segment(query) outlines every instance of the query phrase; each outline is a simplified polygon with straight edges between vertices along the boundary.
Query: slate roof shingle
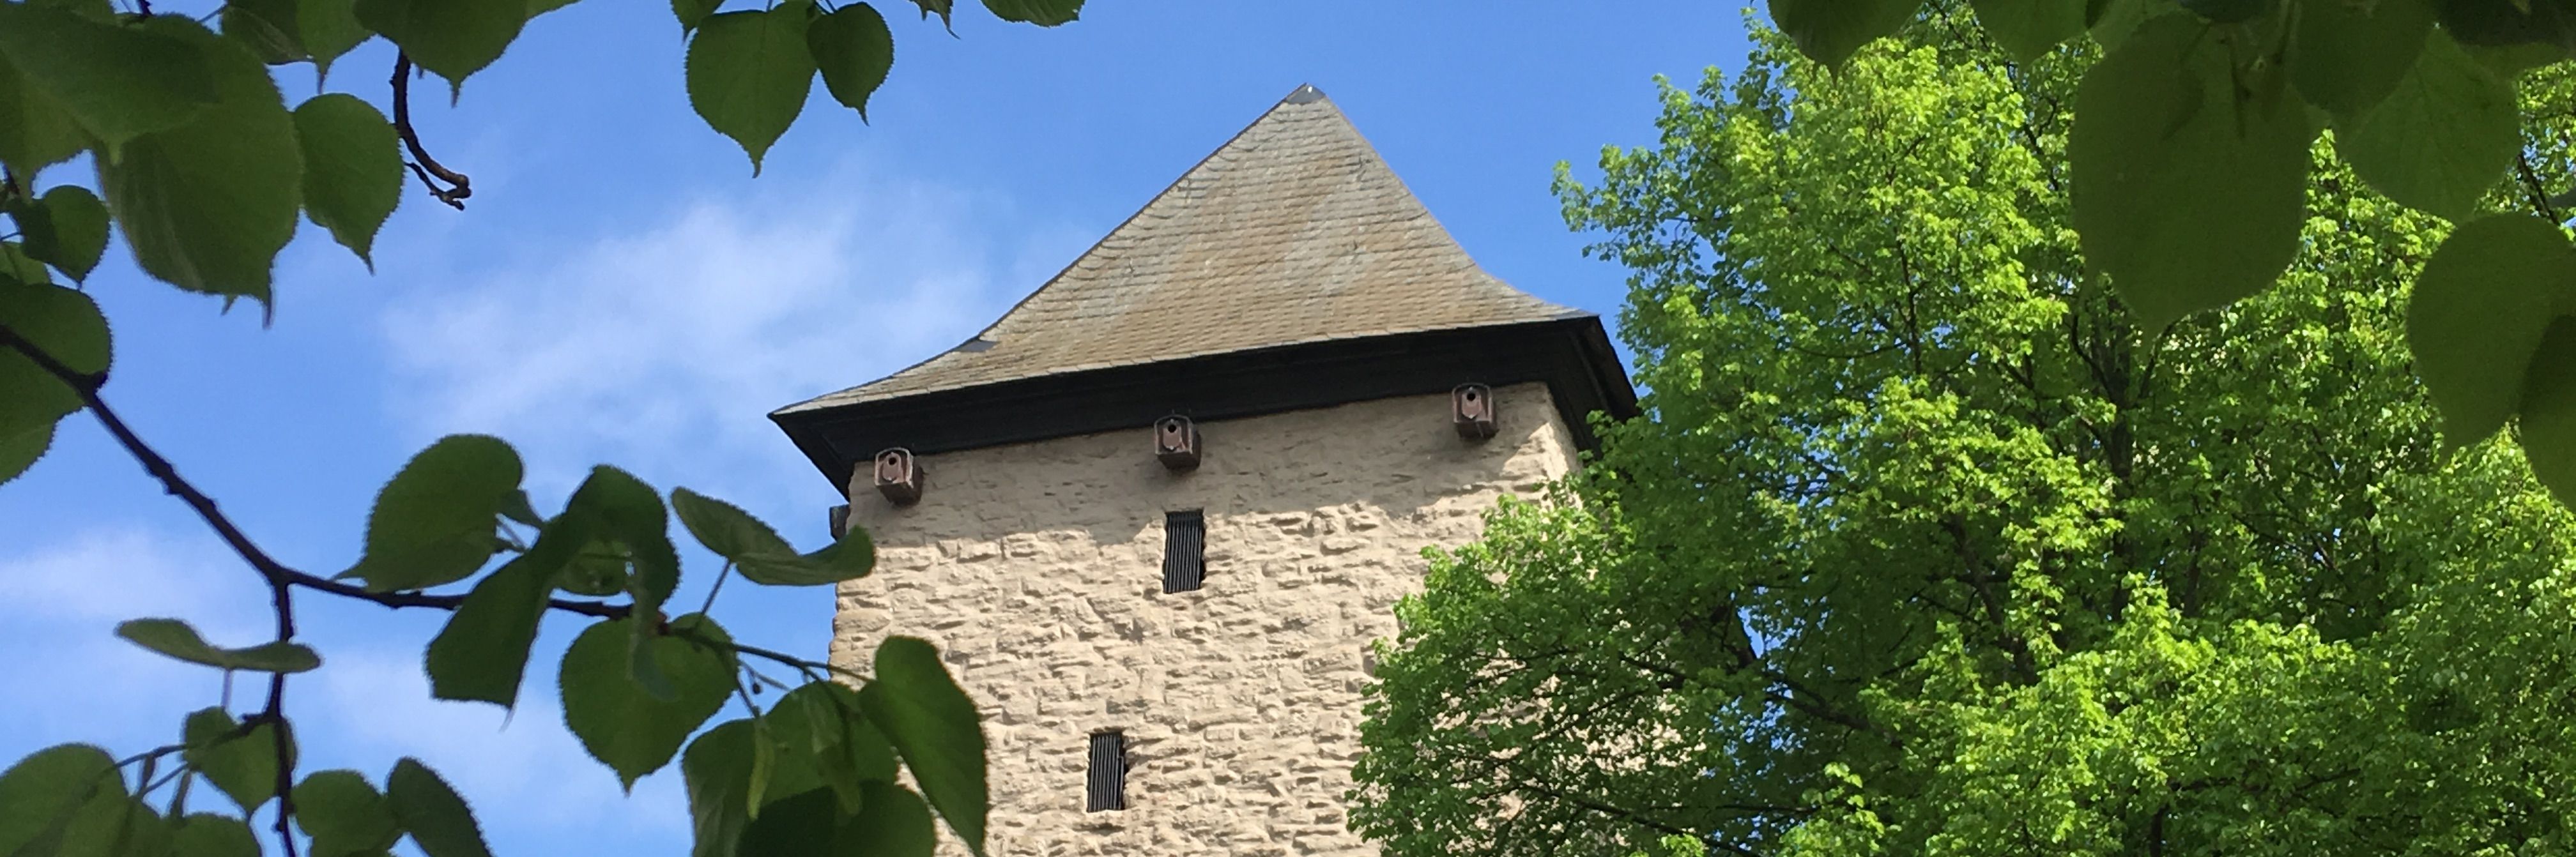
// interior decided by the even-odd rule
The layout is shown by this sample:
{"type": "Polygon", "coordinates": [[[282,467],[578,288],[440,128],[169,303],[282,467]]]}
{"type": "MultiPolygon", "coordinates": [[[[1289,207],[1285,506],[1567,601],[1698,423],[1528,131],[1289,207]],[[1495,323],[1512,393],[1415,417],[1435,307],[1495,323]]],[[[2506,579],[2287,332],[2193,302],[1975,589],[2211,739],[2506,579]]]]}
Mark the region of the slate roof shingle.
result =
{"type": "Polygon", "coordinates": [[[781,415],[1061,374],[1322,341],[1540,321],[1587,315],[1528,295],[1483,272],[1435,220],[1335,106],[1312,86],[1301,86],[968,343],[879,380],[782,408],[781,415]]]}

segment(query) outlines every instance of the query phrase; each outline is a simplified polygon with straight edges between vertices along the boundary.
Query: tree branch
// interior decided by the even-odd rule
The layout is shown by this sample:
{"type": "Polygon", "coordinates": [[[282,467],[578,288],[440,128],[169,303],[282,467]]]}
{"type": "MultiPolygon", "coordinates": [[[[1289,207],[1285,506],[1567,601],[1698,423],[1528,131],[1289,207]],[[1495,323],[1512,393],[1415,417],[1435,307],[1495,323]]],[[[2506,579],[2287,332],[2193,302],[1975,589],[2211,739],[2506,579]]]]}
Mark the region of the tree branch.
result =
{"type": "Polygon", "coordinates": [[[398,53],[391,78],[393,114],[393,121],[412,158],[407,164],[423,182],[433,197],[455,209],[463,210],[465,199],[471,196],[470,177],[445,167],[429,154],[421,143],[410,118],[408,84],[413,66],[406,53],[398,53]]]}

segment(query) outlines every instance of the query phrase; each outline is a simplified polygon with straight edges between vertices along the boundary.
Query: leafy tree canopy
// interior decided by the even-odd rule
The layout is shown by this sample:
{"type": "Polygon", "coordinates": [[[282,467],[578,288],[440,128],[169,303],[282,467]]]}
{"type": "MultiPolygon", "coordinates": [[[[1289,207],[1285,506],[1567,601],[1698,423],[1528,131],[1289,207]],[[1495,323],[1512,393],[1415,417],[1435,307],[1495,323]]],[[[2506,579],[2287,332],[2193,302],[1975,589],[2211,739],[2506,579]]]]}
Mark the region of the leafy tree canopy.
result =
{"type": "Polygon", "coordinates": [[[1977,22],[2011,61],[2105,52],[2067,99],[2079,117],[2068,130],[2066,188],[2081,249],[2147,328],[2160,328],[2192,312],[2222,307],[2273,286],[2305,248],[2305,221],[2325,215],[2308,196],[2312,141],[2329,140],[2343,167],[2389,200],[2464,226],[2426,267],[2406,334],[2451,443],[2461,446],[2491,436],[2519,414],[2532,465],[2562,501],[2576,503],[2576,378],[2563,369],[2576,349],[2576,251],[2554,227],[2568,221],[2576,190],[2565,182],[2566,136],[2534,139],[2517,130],[2566,106],[2516,93],[2532,68],[2562,75],[2576,46],[2576,3],[2569,0],[1966,0],[1769,0],[1772,18],[1808,57],[1835,66],[1911,21],[1919,7],[1971,6],[1977,22]]]}
{"type": "MultiPolygon", "coordinates": [[[[1665,91],[1656,146],[1605,151],[1596,184],[1559,180],[1569,222],[1602,236],[1594,251],[1633,271],[1622,331],[1636,353],[1647,416],[1611,427],[1596,465],[1547,504],[1506,504],[1481,542],[1437,557],[1425,594],[1401,603],[1402,637],[1384,649],[1364,732],[1353,823],[1404,856],[1691,852],[1774,855],[2561,853],[2576,846],[2576,528],[2508,443],[2443,444],[2450,412],[2410,372],[2408,282],[2436,289],[2442,265],[2512,266],[2503,252],[2457,258],[2457,247],[2559,238],[2555,228],[2451,224],[2382,193],[2347,148],[2299,131],[2242,166],[2293,171],[2290,241],[2259,293],[2187,316],[2138,301],[2086,222],[2084,147],[2145,144],[2086,136],[2105,73],[2162,80],[2161,97],[2236,116],[2224,91],[2080,46],[2018,54],[1990,43],[1960,10],[1937,9],[1897,40],[1855,50],[1832,71],[1768,33],[1740,78],[1665,91]]],[[[2247,140],[2277,131],[2246,112],[2210,130],[2176,114],[2121,133],[2247,140]]],[[[2566,183],[2556,119],[2516,126],[2541,183],[2566,183]]],[[[2259,174],[2164,185],[2131,174],[2139,193],[2217,194],[2251,207],[2259,174]]],[[[2575,95],[2561,64],[2520,80],[2525,114],[2575,95]]],[[[2143,26],[2130,43],[2200,44],[2206,24],[2143,26]]]]}

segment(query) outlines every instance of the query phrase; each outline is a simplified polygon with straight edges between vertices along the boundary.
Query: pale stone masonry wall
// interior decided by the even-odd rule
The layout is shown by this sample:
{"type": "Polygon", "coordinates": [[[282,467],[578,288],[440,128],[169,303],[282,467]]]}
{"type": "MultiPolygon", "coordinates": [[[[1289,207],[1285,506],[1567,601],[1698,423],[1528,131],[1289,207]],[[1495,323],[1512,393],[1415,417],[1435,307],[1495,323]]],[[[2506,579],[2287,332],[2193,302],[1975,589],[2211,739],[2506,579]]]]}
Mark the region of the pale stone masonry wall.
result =
{"type": "MultiPolygon", "coordinates": [[[[1446,395],[1403,397],[1201,425],[1207,453],[1195,472],[1169,473],[1151,455],[1149,427],[925,457],[926,491],[917,506],[894,508],[864,482],[853,484],[853,522],[874,535],[881,557],[874,576],[842,586],[831,657],[862,669],[878,639],[891,632],[932,639],[985,716],[993,803],[988,852],[999,857],[1095,855],[1373,855],[1377,850],[1346,829],[1343,795],[1349,785],[1371,640],[1395,635],[1394,600],[1422,588],[1423,547],[1471,542],[1498,495],[1531,495],[1575,465],[1574,445],[1541,384],[1499,389],[1500,433],[1473,444],[1454,433],[1446,395]],[[1207,575],[1201,591],[1161,592],[1165,511],[1205,510],[1207,575]],[[1123,730],[1130,759],[1125,811],[1084,812],[1088,735],[1123,730]]],[[[964,853],[950,836],[941,853],[964,853]]]]}

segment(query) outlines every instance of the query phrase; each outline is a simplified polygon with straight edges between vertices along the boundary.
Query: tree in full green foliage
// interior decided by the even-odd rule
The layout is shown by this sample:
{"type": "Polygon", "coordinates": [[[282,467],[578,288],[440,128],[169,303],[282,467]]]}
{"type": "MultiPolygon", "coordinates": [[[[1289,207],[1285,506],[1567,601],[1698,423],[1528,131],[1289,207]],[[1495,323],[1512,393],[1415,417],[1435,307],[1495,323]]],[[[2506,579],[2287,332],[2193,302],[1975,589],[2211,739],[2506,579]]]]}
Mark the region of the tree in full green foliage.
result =
{"type": "MultiPolygon", "coordinates": [[[[2330,139],[2299,139],[2297,251],[2261,293],[2187,317],[2138,306],[2080,233],[2087,92],[2109,63],[2078,47],[2017,60],[1957,11],[1936,7],[1923,21],[1827,70],[1767,32],[1740,77],[1664,93],[1655,146],[1605,151],[1596,183],[1559,180],[1568,219],[1633,276],[1621,332],[1634,349],[1646,416],[1608,427],[1597,461],[1545,503],[1506,503],[1480,542],[1437,556],[1425,593],[1401,603],[1402,635],[1383,649],[1364,728],[1351,823],[1399,855],[1714,854],[1793,855],[2542,854],[2576,851],[2576,524],[2504,440],[2447,444],[2427,356],[2409,354],[2410,282],[2429,290],[2484,220],[2458,228],[2380,193],[2330,139]]],[[[2547,115],[2576,90],[2554,69],[2522,80],[2523,115],[2547,115]]],[[[2564,153],[2563,118],[2524,124],[2531,151],[2564,153]]],[[[2536,180],[2564,187],[2565,161],[2548,161],[2536,180]]],[[[2500,188],[2487,206],[2528,204],[2500,188]]]]}
{"type": "Polygon", "coordinates": [[[2314,216],[2310,149],[2325,140],[2354,177],[2394,202],[2463,226],[2426,268],[2406,335],[2453,444],[2481,441],[2520,416],[2519,441],[2540,478],[2566,503],[2576,506],[2576,377],[2563,368],[2576,353],[2576,250],[2558,230],[2576,216],[2576,188],[2567,184],[2566,136],[2517,133],[2566,113],[2566,100],[2528,98],[2526,72],[2562,77],[2576,54],[2576,0],[1768,0],[1773,19],[1809,58],[1839,66],[1863,46],[1908,24],[1921,8],[1967,12],[2009,59],[2060,61],[2099,50],[2107,54],[2066,98],[2080,117],[2068,130],[2066,186],[2082,251],[2148,329],[2158,329],[2192,312],[2225,306],[2272,286],[2306,249],[2306,225],[2314,216]]]}
{"type": "MultiPolygon", "coordinates": [[[[409,114],[415,72],[439,75],[457,98],[467,78],[496,61],[531,21],[574,0],[232,0],[191,5],[173,0],[0,0],[0,210],[15,228],[0,238],[0,484],[27,470],[49,448],[58,422],[87,409],[150,474],[212,527],[273,597],[272,638],[219,645],[177,619],[135,618],[118,635],[169,658],[265,678],[265,697],[240,713],[224,703],[180,717],[169,744],[117,753],[85,743],[44,748],[0,769],[0,856],[239,857],[262,851],[251,822],[261,811],[281,854],[382,854],[405,839],[427,857],[489,857],[468,802],[419,759],[398,759],[385,775],[298,770],[288,677],[324,666],[321,654],[297,641],[295,593],[453,613],[423,656],[435,698],[516,706],[541,617],[558,612],[590,618],[556,672],[567,727],[624,784],[678,762],[688,790],[696,857],[811,854],[928,856],[936,836],[932,813],[980,855],[988,804],[979,716],[926,641],[890,637],[863,672],[735,641],[707,612],[721,583],[735,574],[760,585],[829,586],[873,570],[873,545],[857,530],[805,553],[735,506],[679,488],[666,495],[617,467],[598,466],[554,516],[539,515],[522,488],[519,456],[497,437],[451,436],[425,449],[383,487],[370,517],[363,555],[338,575],[318,575],[277,563],[109,407],[110,327],[82,290],[118,231],[143,273],[184,290],[269,304],[274,258],[307,219],[364,261],[411,175],[438,201],[462,209],[471,180],[431,156],[409,114]],[[287,105],[270,67],[310,62],[322,81],[349,50],[380,36],[396,46],[389,110],[337,91],[287,105]],[[673,519],[724,562],[704,607],[683,614],[668,603],[683,572],[669,531],[673,519]],[[701,729],[733,697],[752,715],[701,729]],[[92,182],[65,177],[63,164],[86,156],[92,182]],[[754,697],[765,686],[785,691],[764,710],[754,697]]],[[[670,6],[687,41],[684,82],[697,114],[743,147],[754,168],[801,112],[815,82],[860,114],[893,65],[892,30],[869,3],[790,0],[725,11],[726,0],[675,0],[670,6]]],[[[1074,19],[1082,0],[984,0],[998,18],[1050,27],[1074,19]]],[[[913,0],[923,17],[951,18],[952,0],[913,0]]]]}

